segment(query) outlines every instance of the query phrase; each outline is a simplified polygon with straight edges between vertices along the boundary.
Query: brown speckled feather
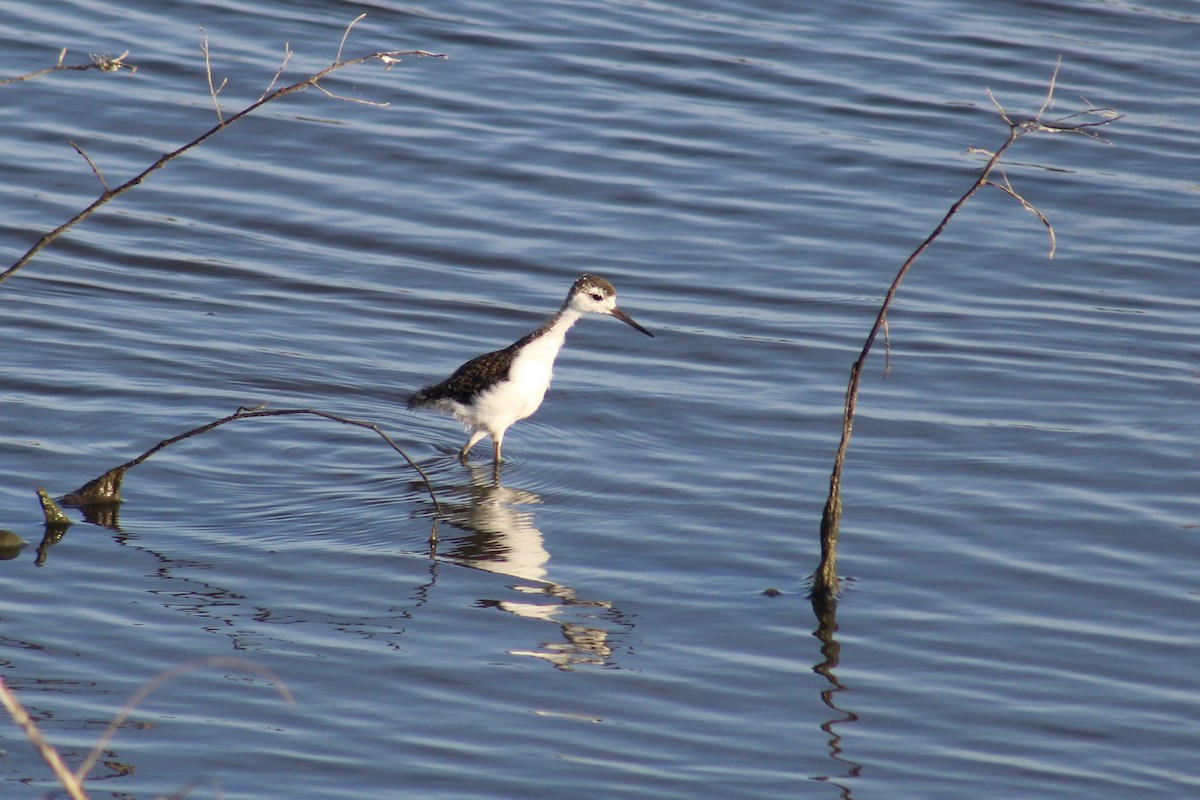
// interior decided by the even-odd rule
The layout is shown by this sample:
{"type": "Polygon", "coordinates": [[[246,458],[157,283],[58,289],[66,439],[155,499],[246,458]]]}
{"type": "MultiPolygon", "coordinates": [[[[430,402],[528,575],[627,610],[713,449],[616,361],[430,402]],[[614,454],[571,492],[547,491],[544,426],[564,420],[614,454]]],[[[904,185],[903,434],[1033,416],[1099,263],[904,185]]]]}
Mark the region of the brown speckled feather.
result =
{"type": "Polygon", "coordinates": [[[441,400],[451,400],[465,404],[470,403],[473,397],[489,386],[506,378],[516,352],[516,345],[479,356],[463,364],[446,381],[424,387],[409,398],[406,405],[410,410],[434,404],[441,400]]]}
{"type": "Polygon", "coordinates": [[[441,401],[448,400],[468,404],[481,391],[507,378],[512,362],[521,348],[530,341],[542,334],[553,320],[553,317],[537,329],[504,349],[484,354],[463,364],[445,381],[424,387],[409,398],[406,407],[410,410],[437,405],[441,401]]]}

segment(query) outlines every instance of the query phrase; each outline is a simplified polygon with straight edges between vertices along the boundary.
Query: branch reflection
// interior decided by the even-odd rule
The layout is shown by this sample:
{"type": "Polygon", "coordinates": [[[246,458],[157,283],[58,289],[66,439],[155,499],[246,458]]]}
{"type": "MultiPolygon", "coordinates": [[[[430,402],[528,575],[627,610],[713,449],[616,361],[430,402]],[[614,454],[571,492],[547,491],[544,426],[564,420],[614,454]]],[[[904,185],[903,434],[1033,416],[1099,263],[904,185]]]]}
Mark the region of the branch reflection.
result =
{"type": "Polygon", "coordinates": [[[843,757],[842,734],[838,731],[839,727],[858,721],[858,714],[841,708],[836,703],[838,694],[847,691],[847,687],[841,683],[834,671],[840,660],[840,644],[834,636],[838,629],[836,618],[836,601],[823,593],[814,593],[811,599],[818,626],[813,635],[820,641],[823,660],[814,665],[813,671],[825,678],[831,686],[821,692],[822,702],[837,715],[825,721],[820,727],[827,734],[830,759],[839,765],[839,773],[815,778],[838,787],[840,796],[846,800],[852,800],[852,790],[845,781],[861,776],[862,765],[843,757]]]}

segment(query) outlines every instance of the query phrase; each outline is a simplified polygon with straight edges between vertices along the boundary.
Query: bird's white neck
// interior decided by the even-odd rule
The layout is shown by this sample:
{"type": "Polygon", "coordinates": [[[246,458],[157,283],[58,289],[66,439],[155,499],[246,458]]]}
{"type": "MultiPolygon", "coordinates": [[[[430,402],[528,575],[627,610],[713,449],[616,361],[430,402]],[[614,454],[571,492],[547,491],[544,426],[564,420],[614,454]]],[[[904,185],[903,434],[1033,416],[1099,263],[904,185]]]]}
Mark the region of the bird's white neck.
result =
{"type": "Polygon", "coordinates": [[[553,349],[555,355],[564,344],[566,334],[581,317],[582,313],[568,306],[564,306],[552,316],[546,319],[542,324],[529,338],[528,344],[532,344],[536,341],[540,348],[553,349]]]}

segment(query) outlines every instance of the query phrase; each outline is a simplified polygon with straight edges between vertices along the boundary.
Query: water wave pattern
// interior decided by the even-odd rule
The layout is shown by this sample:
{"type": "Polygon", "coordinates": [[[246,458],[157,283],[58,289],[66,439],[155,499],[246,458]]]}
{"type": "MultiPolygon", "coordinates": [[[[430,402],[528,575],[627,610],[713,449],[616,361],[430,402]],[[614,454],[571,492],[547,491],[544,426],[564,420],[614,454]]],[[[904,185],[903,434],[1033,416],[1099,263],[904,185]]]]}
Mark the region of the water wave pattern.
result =
{"type": "MultiPolygon", "coordinates": [[[[93,199],[101,185],[69,142],[77,143],[115,186],[216,123],[195,25],[204,26],[225,116],[260,97],[290,46],[283,83],[328,66],[352,17],[345,54],[419,47],[451,58],[349,68],[322,84],[345,101],[312,90],[272,103],[179,158],[63,236],[0,289],[6,337],[0,351],[0,525],[31,542],[0,570],[4,678],[69,756],[85,752],[107,719],[146,678],[197,656],[239,656],[279,674],[299,700],[289,709],[261,678],[230,670],[192,674],[160,689],[119,734],[89,787],[93,797],[167,795],[200,774],[237,796],[510,797],[533,790],[561,797],[1188,797],[1200,789],[1195,617],[1200,514],[1196,491],[1197,370],[1195,10],[1190,2],[935,2],[826,5],[640,2],[375,4],[131,2],[115,5],[10,2],[0,23],[0,78],[101,52],[129,51],[137,73],[60,72],[0,88],[0,244],[10,261],[93,199]],[[653,340],[608,319],[585,319],[571,333],[544,407],[509,431],[500,485],[484,462],[456,462],[465,435],[452,419],[403,411],[405,393],[533,329],[585,270],[606,276],[653,340]],[[1007,133],[986,90],[1016,118],[1036,113],[1061,55],[1054,114],[1111,105],[1127,115],[1100,142],[1067,135],[1028,137],[1010,152],[1004,174],[1055,226],[1056,254],[1040,221],[999,190],[979,193],[907,278],[865,375],[844,481],[841,568],[849,589],[819,637],[803,588],[812,567],[848,373],[894,271],[971,182],[1007,133]],[[313,417],[238,421],[168,448],[127,473],[119,514],[45,542],[34,488],[64,493],[169,437],[262,401],[376,422],[424,467],[445,510],[438,523],[421,479],[373,433],[313,417]]],[[[0,770],[13,796],[43,796],[52,786],[30,749],[12,741],[0,770]]]]}

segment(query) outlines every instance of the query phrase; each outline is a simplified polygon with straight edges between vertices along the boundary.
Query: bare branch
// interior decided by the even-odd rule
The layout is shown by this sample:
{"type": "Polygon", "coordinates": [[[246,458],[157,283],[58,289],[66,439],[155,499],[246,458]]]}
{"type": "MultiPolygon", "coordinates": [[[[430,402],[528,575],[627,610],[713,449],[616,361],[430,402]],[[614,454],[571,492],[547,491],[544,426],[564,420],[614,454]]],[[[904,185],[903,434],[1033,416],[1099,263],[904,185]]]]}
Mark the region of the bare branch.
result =
{"type": "Polygon", "coordinates": [[[63,64],[68,49],[64,47],[60,51],[57,61],[54,66],[10,78],[0,79],[0,85],[16,83],[32,79],[56,71],[78,71],[97,70],[105,72],[115,72],[126,68],[131,74],[137,71],[137,66],[124,63],[124,59],[128,56],[129,50],[114,58],[106,55],[90,54],[91,62],[84,64],[63,64]]]}
{"type": "MultiPolygon", "coordinates": [[[[1050,80],[1046,97],[1034,118],[1014,122],[989,88],[986,93],[1002,118],[1009,126],[1019,129],[1020,133],[1030,132],[1053,133],[1076,133],[1088,136],[1102,142],[1109,143],[1092,129],[1107,125],[1125,117],[1111,108],[1097,108],[1084,98],[1087,109],[1053,120],[1043,120],[1044,113],[1053,108],[1054,102],[1053,97],[1061,60],[1059,56],[1050,80]],[[1080,122],[1073,121],[1085,117],[1099,117],[1098,121],[1080,122]]],[[[988,152],[971,147],[968,152],[988,152]]]]}
{"type": "MultiPolygon", "coordinates": [[[[389,67],[405,56],[437,58],[446,59],[446,55],[419,50],[374,52],[359,57],[337,62],[295,83],[278,88],[211,128],[193,140],[160,157],[149,166],[124,183],[106,192],[73,217],[44,235],[15,262],[0,274],[0,283],[4,282],[31,261],[39,252],[72,227],[88,217],[104,204],[140,184],[148,177],[174,159],[191,149],[198,146],[222,130],[266,104],[315,85],[334,71],[377,59],[389,67]]],[[[216,103],[215,91],[211,91],[216,103]]]]}
{"type": "Polygon", "coordinates": [[[1111,144],[1093,129],[1108,125],[1126,116],[1117,112],[1111,108],[1098,108],[1090,105],[1088,109],[1050,121],[1043,121],[1039,119],[1024,120],[1016,126],[1024,132],[1032,131],[1046,133],[1077,133],[1107,144],[1111,144]],[[1100,117],[1098,121],[1086,122],[1073,122],[1073,120],[1090,115],[1100,117]]]}
{"type": "Polygon", "coordinates": [[[990,90],[986,92],[1009,129],[1007,139],[994,151],[974,147],[968,151],[986,155],[988,160],[974,182],[960,198],[954,202],[930,235],[918,246],[901,266],[887,292],[857,360],[852,364],[846,394],[841,436],[830,478],[829,492],[822,516],[820,529],[821,561],[813,575],[811,592],[814,598],[832,602],[839,591],[836,561],[838,532],[842,510],[840,490],[842,472],[852,430],[861,375],[873,344],[880,332],[884,332],[886,349],[885,378],[890,367],[890,335],[886,318],[899,286],[917,258],[932,244],[967,201],[984,186],[994,186],[1003,190],[1039,218],[1046,227],[1051,239],[1050,257],[1055,253],[1056,243],[1052,225],[1042,213],[1013,189],[1005,175],[1000,183],[990,179],[1004,154],[1023,134],[1031,132],[1071,132],[1101,138],[1090,129],[1109,124],[1123,117],[1112,109],[1090,107],[1084,111],[1049,122],[1040,119],[1052,104],[1061,58],[1056,64],[1043,105],[1033,119],[1014,122],[990,90]],[[1072,121],[1084,115],[1102,118],[1093,122],[1072,121]]]}

